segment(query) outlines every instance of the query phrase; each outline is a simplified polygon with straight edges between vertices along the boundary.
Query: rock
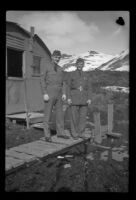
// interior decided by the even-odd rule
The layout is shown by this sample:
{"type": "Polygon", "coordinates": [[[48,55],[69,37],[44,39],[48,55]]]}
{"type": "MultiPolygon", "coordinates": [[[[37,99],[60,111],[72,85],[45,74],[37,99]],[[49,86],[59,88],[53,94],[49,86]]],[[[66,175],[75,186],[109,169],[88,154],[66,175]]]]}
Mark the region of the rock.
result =
{"type": "Polygon", "coordinates": [[[108,151],[107,150],[103,152],[102,152],[100,156],[100,160],[102,160],[106,161],[108,158],[108,151]]]}
{"type": "Polygon", "coordinates": [[[93,153],[91,153],[87,155],[86,158],[90,160],[94,160],[93,153]]]}
{"type": "Polygon", "coordinates": [[[121,154],[118,152],[112,152],[112,159],[118,161],[118,162],[122,162],[123,160],[122,152],[121,154]]]}
{"type": "Polygon", "coordinates": [[[64,168],[70,168],[72,166],[70,164],[66,164],[65,163],[64,168]]]}
{"type": "Polygon", "coordinates": [[[65,157],[61,156],[57,156],[58,159],[63,159],[65,157]]]}

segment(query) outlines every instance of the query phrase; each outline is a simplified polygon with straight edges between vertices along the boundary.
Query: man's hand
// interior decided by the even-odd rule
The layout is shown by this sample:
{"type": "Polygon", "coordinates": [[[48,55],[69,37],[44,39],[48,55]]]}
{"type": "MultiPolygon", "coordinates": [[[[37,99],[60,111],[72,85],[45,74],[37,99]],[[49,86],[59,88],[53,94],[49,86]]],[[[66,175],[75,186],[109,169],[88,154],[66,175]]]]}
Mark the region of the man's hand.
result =
{"type": "Polygon", "coordinates": [[[91,104],[91,100],[89,100],[91,99],[87,100],[87,104],[90,105],[91,104]]]}
{"type": "Polygon", "coordinates": [[[62,100],[65,101],[66,99],[66,95],[64,93],[62,96],[62,100]]]}
{"type": "Polygon", "coordinates": [[[72,100],[70,99],[67,100],[67,101],[69,105],[72,104],[72,100]]]}
{"type": "Polygon", "coordinates": [[[43,99],[44,97],[44,101],[49,101],[49,97],[48,94],[44,94],[43,99]]]}

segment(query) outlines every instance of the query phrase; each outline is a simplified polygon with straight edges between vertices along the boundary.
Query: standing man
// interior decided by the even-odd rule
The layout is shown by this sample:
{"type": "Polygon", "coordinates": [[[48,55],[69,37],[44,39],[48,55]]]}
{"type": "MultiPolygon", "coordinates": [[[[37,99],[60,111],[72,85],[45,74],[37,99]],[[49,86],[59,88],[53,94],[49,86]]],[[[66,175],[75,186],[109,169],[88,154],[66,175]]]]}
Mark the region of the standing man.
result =
{"type": "Polygon", "coordinates": [[[83,138],[84,138],[84,134],[83,134],[85,129],[86,123],[87,109],[89,104],[91,104],[91,98],[92,94],[91,87],[91,83],[89,77],[89,75],[85,72],[82,71],[82,70],[84,66],[84,59],[80,58],[78,58],[76,62],[76,67],[77,67],[76,71],[72,72],[68,80],[68,103],[70,106],[69,110],[70,112],[70,118],[71,130],[71,134],[74,139],[83,138]]]}
{"type": "Polygon", "coordinates": [[[55,50],[52,55],[51,58],[52,60],[50,65],[46,68],[44,73],[42,77],[41,78],[41,86],[43,94],[44,102],[45,102],[44,115],[44,128],[45,140],[49,142],[51,142],[51,135],[49,126],[49,122],[51,118],[52,110],[53,112],[53,107],[56,106],[56,125],[57,137],[61,137],[66,139],[70,138],[68,136],[64,134],[64,123],[63,112],[62,108],[63,102],[61,102],[66,100],[66,87],[65,83],[63,79],[63,73],[62,69],[58,64],[58,63],[60,60],[61,56],[61,52],[57,50],[55,50]]]}

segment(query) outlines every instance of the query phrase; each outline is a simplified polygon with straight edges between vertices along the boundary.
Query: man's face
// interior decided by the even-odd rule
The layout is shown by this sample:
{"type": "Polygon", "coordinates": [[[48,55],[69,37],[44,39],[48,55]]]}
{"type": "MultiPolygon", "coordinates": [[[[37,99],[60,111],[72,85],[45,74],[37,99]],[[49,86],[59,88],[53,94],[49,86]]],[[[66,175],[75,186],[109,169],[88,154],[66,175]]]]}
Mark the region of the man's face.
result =
{"type": "Polygon", "coordinates": [[[58,62],[59,62],[61,57],[59,56],[57,56],[53,55],[52,57],[52,61],[56,64],[58,64],[58,62]]]}
{"type": "Polygon", "coordinates": [[[78,62],[76,65],[78,70],[82,70],[82,69],[84,66],[84,62],[78,62]]]}

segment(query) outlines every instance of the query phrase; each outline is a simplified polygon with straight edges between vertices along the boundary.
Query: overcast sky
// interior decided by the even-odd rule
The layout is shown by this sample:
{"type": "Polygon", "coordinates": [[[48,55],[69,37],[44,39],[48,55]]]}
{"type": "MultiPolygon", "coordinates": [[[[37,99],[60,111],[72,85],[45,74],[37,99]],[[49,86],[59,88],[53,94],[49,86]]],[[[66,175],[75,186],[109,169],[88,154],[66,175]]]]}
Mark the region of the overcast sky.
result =
{"type": "Polygon", "coordinates": [[[8,11],[6,14],[6,20],[16,22],[24,28],[30,32],[30,26],[35,26],[35,33],[38,34],[45,43],[52,53],[53,49],[58,49],[62,51],[62,53],[73,54],[83,53],[92,50],[100,51],[101,52],[114,55],[119,53],[129,47],[129,11],[8,11]],[[120,26],[115,23],[116,19],[121,16],[124,18],[125,26],[120,26]]]}

